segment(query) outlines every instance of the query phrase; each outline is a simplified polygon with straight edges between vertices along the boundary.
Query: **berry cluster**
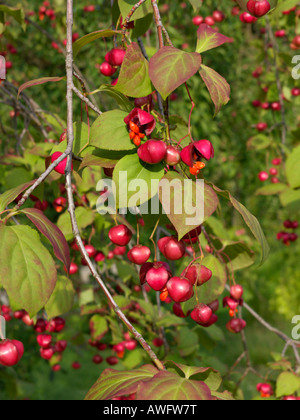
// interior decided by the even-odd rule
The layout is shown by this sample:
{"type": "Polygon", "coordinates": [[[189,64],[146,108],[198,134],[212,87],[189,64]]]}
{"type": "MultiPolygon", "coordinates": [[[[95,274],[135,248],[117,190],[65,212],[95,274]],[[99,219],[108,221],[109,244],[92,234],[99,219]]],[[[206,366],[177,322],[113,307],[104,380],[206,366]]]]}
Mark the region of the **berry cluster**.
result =
{"type": "MultiPolygon", "coordinates": [[[[129,332],[124,332],[124,341],[117,344],[108,346],[107,344],[100,341],[96,341],[89,338],[89,345],[94,348],[101,352],[105,351],[110,348],[113,352],[113,355],[106,357],[105,362],[111,366],[117,365],[119,363],[119,359],[123,359],[125,355],[126,350],[131,351],[135,350],[137,346],[137,341],[131,338],[129,332]]],[[[102,363],[105,359],[98,353],[93,356],[92,360],[94,364],[98,365],[102,363]]]]}
{"type": "Polygon", "coordinates": [[[289,246],[291,242],[296,242],[298,238],[298,236],[295,232],[295,231],[299,226],[299,225],[298,221],[294,221],[286,220],[283,224],[285,228],[294,231],[289,233],[282,231],[277,234],[277,238],[278,240],[283,242],[285,245],[289,246]]]}
{"type": "Polygon", "coordinates": [[[272,166],[267,173],[267,171],[261,171],[258,175],[259,180],[262,182],[266,182],[270,177],[271,175],[271,181],[274,185],[275,184],[279,183],[279,177],[278,179],[279,172],[280,171],[276,168],[274,166],[280,166],[282,161],[281,158],[276,158],[272,160],[272,162],[273,168],[272,166]]]}
{"type": "Polygon", "coordinates": [[[51,9],[50,2],[48,1],[44,1],[42,6],[40,6],[39,11],[39,18],[42,22],[47,16],[50,20],[54,21],[56,18],[55,11],[52,7],[51,9]]]}
{"type": "Polygon", "coordinates": [[[107,77],[110,77],[114,75],[119,67],[122,65],[126,52],[125,50],[117,48],[113,48],[112,50],[107,53],[105,57],[105,61],[100,65],[99,70],[101,74],[107,77]]]}
{"type": "Polygon", "coordinates": [[[237,334],[241,332],[246,326],[246,322],[242,319],[235,317],[238,312],[238,307],[243,305],[243,299],[242,299],[244,291],[242,285],[233,285],[230,289],[230,296],[226,296],[223,300],[223,307],[229,308],[229,314],[232,319],[227,323],[226,327],[229,332],[237,334]]]}
{"type": "Polygon", "coordinates": [[[212,16],[203,17],[199,15],[195,16],[192,21],[194,25],[199,26],[202,24],[206,24],[209,26],[213,26],[217,23],[221,23],[225,18],[225,14],[221,11],[217,10],[215,10],[212,15],[212,16]]]}

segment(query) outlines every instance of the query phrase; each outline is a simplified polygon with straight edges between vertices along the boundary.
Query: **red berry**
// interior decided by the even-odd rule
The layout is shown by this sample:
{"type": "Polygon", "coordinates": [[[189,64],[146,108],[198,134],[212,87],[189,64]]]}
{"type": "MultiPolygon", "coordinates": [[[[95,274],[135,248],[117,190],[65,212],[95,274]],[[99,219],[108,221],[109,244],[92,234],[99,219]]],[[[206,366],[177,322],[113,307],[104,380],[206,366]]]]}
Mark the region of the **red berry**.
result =
{"type": "Polygon", "coordinates": [[[272,165],[277,166],[281,165],[282,160],[280,159],[282,158],[276,158],[272,160],[272,165]]]}
{"type": "Polygon", "coordinates": [[[181,306],[180,303],[174,303],[173,308],[173,312],[177,317],[181,318],[185,318],[189,315],[186,315],[183,311],[181,306]]]}
{"type": "Polygon", "coordinates": [[[229,332],[237,334],[239,333],[246,328],[246,323],[244,320],[236,318],[233,318],[235,319],[231,319],[227,324],[226,327],[229,332]]]}
{"type": "Polygon", "coordinates": [[[130,351],[134,350],[137,346],[137,341],[132,339],[129,340],[124,343],[125,348],[130,351]]]}
{"type": "Polygon", "coordinates": [[[268,124],[266,123],[261,122],[263,123],[259,123],[256,125],[256,129],[260,132],[261,132],[265,131],[268,127],[268,124]]]}
{"type": "Polygon", "coordinates": [[[154,346],[159,348],[163,346],[164,344],[164,343],[163,339],[160,338],[156,338],[152,341],[154,346]]]}
{"type": "Polygon", "coordinates": [[[121,49],[114,48],[107,54],[105,58],[106,60],[111,66],[118,67],[122,65],[126,52],[125,50],[121,49]]]}
{"type": "Polygon", "coordinates": [[[68,344],[66,340],[59,340],[55,345],[56,351],[60,353],[64,352],[66,350],[67,346],[67,344],[68,344]]]}
{"type": "Polygon", "coordinates": [[[38,335],[37,337],[37,341],[39,346],[45,349],[49,348],[52,341],[52,336],[47,334],[42,334],[44,335],[38,335]]]}
{"type": "Polygon", "coordinates": [[[269,174],[267,172],[263,171],[261,172],[260,172],[258,176],[260,181],[264,182],[268,180],[269,178],[269,174]]]}
{"type": "Polygon", "coordinates": [[[160,250],[165,257],[170,260],[178,260],[182,258],[185,255],[186,247],[183,241],[178,241],[176,238],[172,237],[163,237],[165,238],[161,238],[158,242],[158,246],[160,250]]]}
{"type": "Polygon", "coordinates": [[[99,69],[100,73],[105,76],[107,77],[111,77],[112,76],[116,73],[117,69],[111,66],[112,65],[107,62],[103,62],[105,63],[102,63],[99,69]]]}
{"type": "Polygon", "coordinates": [[[207,324],[210,320],[213,314],[213,313],[212,309],[208,306],[204,304],[200,304],[195,307],[191,314],[191,318],[197,323],[202,324],[207,324]]]}
{"type": "Polygon", "coordinates": [[[189,280],[183,278],[177,277],[173,277],[168,281],[167,285],[167,289],[170,296],[173,300],[175,302],[179,303],[187,301],[193,297],[194,293],[193,287],[190,283],[189,280]]]}
{"type": "Polygon", "coordinates": [[[247,8],[250,13],[254,16],[257,17],[261,17],[265,15],[270,11],[271,7],[271,6],[268,0],[249,0],[247,4],[247,8]]]}
{"type": "Polygon", "coordinates": [[[167,283],[171,276],[171,274],[162,264],[156,263],[153,267],[148,270],[146,274],[145,279],[148,284],[152,289],[156,291],[160,291],[164,289],[165,288],[167,283]]]}
{"type": "Polygon", "coordinates": [[[41,348],[40,350],[40,354],[43,359],[47,360],[51,360],[51,358],[52,358],[54,354],[54,350],[53,348],[49,348],[45,349],[46,348],[41,348]]]}
{"type": "Polygon", "coordinates": [[[218,10],[217,10],[215,11],[214,11],[212,16],[215,22],[222,22],[225,18],[225,17],[224,13],[218,10]]]}
{"type": "Polygon", "coordinates": [[[278,170],[275,168],[270,168],[269,172],[271,176],[277,176],[278,174],[278,170]]]}
{"type": "Polygon", "coordinates": [[[81,364],[80,363],[76,361],[77,362],[73,362],[72,364],[72,368],[75,370],[77,370],[81,369],[81,364]]]}
{"type": "Polygon", "coordinates": [[[97,365],[102,363],[103,361],[103,359],[101,355],[95,355],[92,360],[94,364],[98,364],[97,365]]]}
{"type": "Polygon", "coordinates": [[[204,18],[201,16],[195,16],[192,21],[194,25],[199,26],[204,22],[204,18]]]}
{"type": "MultiPolygon", "coordinates": [[[[65,158],[56,166],[54,170],[58,173],[64,175],[65,173],[68,158],[65,158]]],[[[60,152],[55,152],[51,157],[51,163],[53,163],[63,154],[60,152]]],[[[71,169],[72,171],[73,169],[73,164],[72,162],[71,169]]]]}
{"type": "Polygon", "coordinates": [[[95,256],[97,252],[95,248],[93,248],[95,247],[91,245],[87,245],[86,244],[85,249],[87,252],[90,258],[94,257],[95,256]]]}
{"type": "Polygon", "coordinates": [[[122,246],[127,246],[130,241],[132,237],[132,233],[128,228],[127,226],[123,225],[119,225],[110,229],[109,234],[109,238],[115,245],[122,246]]]}
{"type": "Polygon", "coordinates": [[[117,357],[113,356],[109,357],[106,360],[107,363],[112,366],[117,365],[119,363],[119,359],[117,357]]]}
{"type": "Polygon", "coordinates": [[[20,341],[14,340],[5,340],[0,343],[0,365],[7,367],[11,367],[16,365],[20,360],[22,357],[24,353],[24,349],[23,345],[20,341]]]}
{"type": "Polygon", "coordinates": [[[156,140],[149,140],[138,148],[138,155],[139,157],[142,161],[152,165],[153,164],[157,164],[161,162],[165,157],[166,156],[167,148],[166,144],[162,141],[156,140]]]}
{"type": "Polygon", "coordinates": [[[240,285],[235,285],[231,287],[230,290],[231,297],[238,301],[241,299],[242,299],[244,291],[242,286],[240,285]]]}
{"type": "Polygon", "coordinates": [[[147,262],[151,255],[151,251],[148,247],[140,245],[133,247],[128,253],[128,259],[132,262],[137,265],[142,265],[147,262]]]}
{"type": "Polygon", "coordinates": [[[168,146],[166,151],[165,158],[164,158],[167,165],[171,166],[175,166],[180,163],[181,160],[180,151],[176,148],[172,146],[168,146]]]}
{"type": "Polygon", "coordinates": [[[210,26],[214,26],[215,24],[215,20],[212,18],[214,17],[208,16],[204,19],[204,23],[210,26]]]}
{"type": "Polygon", "coordinates": [[[70,275],[74,275],[78,272],[79,268],[80,267],[76,266],[78,265],[72,262],[70,266],[69,273],[70,275]]]}
{"type": "Polygon", "coordinates": [[[193,286],[197,283],[198,286],[200,286],[207,282],[211,279],[212,275],[212,271],[210,270],[206,267],[202,265],[198,264],[194,264],[187,268],[189,269],[184,270],[181,276],[188,279],[193,286]]]}

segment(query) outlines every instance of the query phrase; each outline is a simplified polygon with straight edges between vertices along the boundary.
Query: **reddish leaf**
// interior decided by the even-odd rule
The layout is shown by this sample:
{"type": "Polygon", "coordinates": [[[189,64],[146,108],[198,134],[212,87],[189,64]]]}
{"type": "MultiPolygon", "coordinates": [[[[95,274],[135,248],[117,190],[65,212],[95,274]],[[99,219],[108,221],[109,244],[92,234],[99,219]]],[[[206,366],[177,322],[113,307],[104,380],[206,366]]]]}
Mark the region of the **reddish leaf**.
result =
{"type": "Polygon", "coordinates": [[[227,42],[233,42],[233,39],[221,34],[209,26],[205,24],[201,24],[197,32],[197,36],[198,38],[196,52],[201,53],[212,49],[220,46],[227,42]]]}
{"type": "Polygon", "coordinates": [[[21,211],[32,221],[37,228],[51,243],[53,247],[56,256],[59,260],[63,262],[68,271],[70,267],[70,252],[68,244],[65,238],[60,229],[49,220],[40,210],[34,209],[25,209],[21,211]]]}
{"type": "Polygon", "coordinates": [[[21,92],[30,87],[43,84],[50,82],[58,82],[65,79],[65,77],[45,77],[43,78],[37,79],[29,81],[23,84],[19,87],[18,94],[18,99],[21,92]]]}
{"type": "Polygon", "coordinates": [[[27,183],[21,185],[13,189],[7,191],[0,196],[0,212],[4,211],[8,205],[14,201],[20,194],[26,190],[32,185],[33,185],[36,180],[34,180],[27,183]]]}
{"type": "Polygon", "coordinates": [[[219,74],[214,70],[209,67],[202,65],[200,70],[200,74],[209,91],[211,97],[215,105],[215,111],[216,109],[215,115],[220,111],[221,107],[229,102],[230,98],[230,86],[226,80],[219,74]]]}
{"type": "Polygon", "coordinates": [[[153,89],[149,75],[149,63],[144,57],[137,43],[132,43],[128,48],[123,62],[117,84],[115,88],[117,90],[125,95],[132,97],[143,97],[148,95],[152,93],[153,89]]]}
{"type": "Polygon", "coordinates": [[[162,96],[164,100],[176,89],[183,84],[195,74],[200,68],[202,61],[200,54],[184,52],[178,49],[171,47],[163,47],[151,58],[149,66],[149,72],[150,78],[155,87],[162,96]]]}
{"type": "Polygon", "coordinates": [[[136,392],[139,385],[142,382],[152,378],[158,371],[156,368],[151,365],[144,365],[138,369],[130,371],[121,372],[111,369],[104,370],[97,382],[93,386],[89,391],[85,399],[88,400],[110,400],[115,397],[125,396],[136,392]]]}
{"type": "Polygon", "coordinates": [[[208,386],[204,382],[191,380],[181,377],[174,373],[166,371],[162,371],[158,373],[151,379],[140,384],[137,393],[137,400],[155,400],[159,401],[184,400],[212,400],[211,392],[208,386]]]}
{"type": "Polygon", "coordinates": [[[221,385],[222,379],[220,373],[213,369],[209,367],[199,367],[183,365],[172,361],[165,362],[165,365],[170,371],[170,367],[174,368],[180,375],[184,374],[185,378],[189,379],[193,377],[194,381],[196,379],[203,381],[209,387],[211,391],[217,391],[221,385]]]}

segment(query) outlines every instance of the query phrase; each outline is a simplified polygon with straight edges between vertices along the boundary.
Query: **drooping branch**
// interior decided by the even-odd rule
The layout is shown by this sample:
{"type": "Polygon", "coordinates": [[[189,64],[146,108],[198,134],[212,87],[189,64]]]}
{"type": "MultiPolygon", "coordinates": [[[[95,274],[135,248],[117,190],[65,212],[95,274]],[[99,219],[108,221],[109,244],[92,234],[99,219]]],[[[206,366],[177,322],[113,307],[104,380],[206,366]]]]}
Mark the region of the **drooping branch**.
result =
{"type": "MultiPolygon", "coordinates": [[[[73,194],[71,166],[72,162],[72,155],[70,152],[68,156],[68,161],[65,174],[66,176],[66,187],[68,199],[68,209],[70,217],[74,236],[79,248],[79,249],[89,268],[91,273],[98,283],[109,303],[119,318],[126,326],[136,339],[141,345],[156,365],[159,370],[164,370],[164,367],[154,352],[142,336],[132,325],[118,306],[101,278],[89,257],[82,240],[75,214],[75,206],[73,194]]],[[[67,36],[66,59],[67,87],[67,122],[68,148],[72,150],[74,141],[73,122],[73,91],[74,87],[73,82],[73,58],[72,37],[73,15],[73,0],[67,0],[67,36]]]]}

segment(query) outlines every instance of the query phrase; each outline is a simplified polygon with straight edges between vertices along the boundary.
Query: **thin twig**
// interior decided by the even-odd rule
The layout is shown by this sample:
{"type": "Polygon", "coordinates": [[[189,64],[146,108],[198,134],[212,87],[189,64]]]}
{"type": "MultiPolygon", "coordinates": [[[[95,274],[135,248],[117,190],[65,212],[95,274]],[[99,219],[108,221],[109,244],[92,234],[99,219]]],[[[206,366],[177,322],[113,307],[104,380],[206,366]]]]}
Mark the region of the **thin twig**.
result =
{"type": "MultiPolygon", "coordinates": [[[[118,306],[114,300],[90,259],[82,241],[78,225],[75,214],[75,205],[73,196],[71,167],[72,163],[72,155],[69,153],[65,176],[66,174],[66,187],[69,205],[68,210],[70,215],[73,232],[75,238],[81,253],[87,264],[93,276],[96,280],[107,298],[109,303],[112,307],[119,318],[126,326],[145,350],[156,365],[159,370],[164,370],[164,366],[159,360],[156,355],[140,333],[134,328],[118,306]]],[[[72,150],[74,140],[73,121],[73,61],[72,38],[73,14],[73,0],[67,0],[67,37],[66,60],[67,86],[67,124],[68,148],[72,150]]]]}

